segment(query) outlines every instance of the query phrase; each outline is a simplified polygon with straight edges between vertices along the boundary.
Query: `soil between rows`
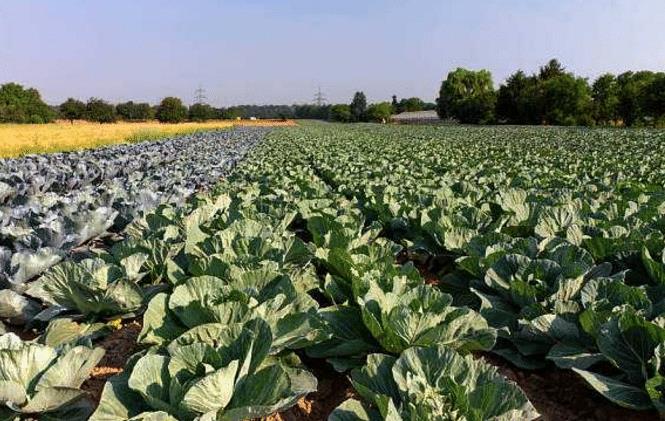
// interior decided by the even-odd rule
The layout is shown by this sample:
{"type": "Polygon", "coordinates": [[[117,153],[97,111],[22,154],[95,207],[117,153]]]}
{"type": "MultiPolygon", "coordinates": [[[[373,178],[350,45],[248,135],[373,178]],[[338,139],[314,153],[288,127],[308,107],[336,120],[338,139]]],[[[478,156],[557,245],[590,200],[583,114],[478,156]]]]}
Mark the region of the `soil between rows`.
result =
{"type": "Polygon", "coordinates": [[[124,322],[120,329],[114,331],[104,338],[96,345],[105,349],[106,353],[100,362],[93,370],[90,377],[82,386],[82,390],[87,391],[91,396],[96,405],[99,402],[104,385],[107,379],[116,374],[122,372],[128,359],[138,349],[137,339],[141,329],[141,325],[137,320],[124,322]]]}

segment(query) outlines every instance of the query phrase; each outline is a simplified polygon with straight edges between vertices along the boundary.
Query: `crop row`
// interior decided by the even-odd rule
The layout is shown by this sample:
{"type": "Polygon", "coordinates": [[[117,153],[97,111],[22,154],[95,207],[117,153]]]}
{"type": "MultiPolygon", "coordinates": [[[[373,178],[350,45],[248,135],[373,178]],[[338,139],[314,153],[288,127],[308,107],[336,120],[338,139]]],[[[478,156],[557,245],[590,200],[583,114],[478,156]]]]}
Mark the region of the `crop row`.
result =
{"type": "Polygon", "coordinates": [[[77,152],[27,156],[22,158],[0,161],[0,287],[8,287],[20,291],[24,283],[63,259],[71,249],[105,233],[109,230],[115,232],[122,230],[137,217],[155,208],[161,203],[180,204],[198,189],[209,187],[225,175],[246,152],[262,138],[263,131],[242,130],[195,134],[165,141],[116,146],[77,152]]]}
{"type": "Polygon", "coordinates": [[[161,205],[131,226],[127,239],[82,261],[59,263],[25,288],[38,315],[29,325],[43,333],[32,341],[21,341],[12,332],[0,337],[3,370],[8,418],[40,414],[41,419],[84,419],[103,420],[235,420],[255,418],[286,410],[317,388],[317,380],[304,361],[324,361],[349,376],[356,393],[330,413],[330,420],[410,419],[529,420],[539,416],[521,389],[473,354],[491,351],[523,368],[554,366],[573,370],[612,402],[634,409],[663,409],[661,356],[665,348],[663,230],[664,215],[662,133],[546,129],[351,127],[314,125],[272,132],[211,194],[195,194],[181,206],[161,205]],[[117,319],[140,319],[139,351],[129,359],[123,372],[108,380],[96,410],[80,387],[104,353],[93,345],[120,323],[117,319]],[[436,273],[438,285],[425,283],[421,271],[436,273]],[[72,375],[57,378],[68,366],[72,375]]]}

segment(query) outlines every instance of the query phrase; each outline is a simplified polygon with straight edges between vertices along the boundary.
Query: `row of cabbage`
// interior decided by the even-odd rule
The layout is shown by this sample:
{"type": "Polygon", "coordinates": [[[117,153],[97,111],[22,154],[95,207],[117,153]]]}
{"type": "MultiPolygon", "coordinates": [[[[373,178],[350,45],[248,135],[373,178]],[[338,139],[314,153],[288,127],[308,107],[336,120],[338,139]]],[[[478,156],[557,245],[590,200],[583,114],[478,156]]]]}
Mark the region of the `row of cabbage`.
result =
{"type": "Polygon", "coordinates": [[[178,205],[197,190],[211,186],[230,170],[244,154],[264,136],[264,130],[241,130],[198,133],[169,140],[108,147],[85,151],[28,156],[0,161],[0,288],[10,288],[19,292],[24,289],[23,284],[67,257],[70,250],[109,231],[120,232],[135,218],[152,210],[162,203],[178,205]]]}
{"type": "Polygon", "coordinates": [[[40,419],[86,419],[93,409],[79,387],[104,352],[92,345],[120,318],[140,317],[143,323],[138,341],[142,349],[128,361],[124,371],[108,381],[92,420],[238,420],[255,418],[286,410],[317,387],[317,381],[300,358],[325,359],[338,371],[349,372],[359,399],[348,399],[330,414],[330,420],[535,419],[538,414],[520,389],[471,352],[492,350],[499,334],[480,313],[462,305],[455,305],[453,296],[426,284],[412,263],[401,265],[394,260],[403,247],[381,235],[384,227],[366,219],[360,203],[331,189],[318,175],[308,155],[296,142],[304,129],[275,133],[211,196],[196,195],[183,207],[161,206],[137,223],[129,238],[85,261],[60,263],[31,284],[27,292],[44,306],[34,325],[42,324],[45,333],[29,343],[9,333],[0,338],[1,380],[9,392],[0,397],[7,407],[1,415],[8,419],[39,414],[40,419]],[[26,357],[39,352],[44,358],[26,357]]]}
{"type": "Polygon", "coordinates": [[[454,304],[475,308],[499,333],[493,352],[525,370],[554,366],[575,371],[597,391],[618,405],[637,410],[655,409],[665,413],[665,287],[665,131],[628,131],[540,128],[385,128],[374,126],[349,128],[331,127],[309,127],[305,132],[292,132],[277,148],[304,153],[315,172],[338,192],[355,201],[369,221],[384,228],[381,234],[407,247],[409,258],[439,272],[440,290],[452,294],[454,304]]]}

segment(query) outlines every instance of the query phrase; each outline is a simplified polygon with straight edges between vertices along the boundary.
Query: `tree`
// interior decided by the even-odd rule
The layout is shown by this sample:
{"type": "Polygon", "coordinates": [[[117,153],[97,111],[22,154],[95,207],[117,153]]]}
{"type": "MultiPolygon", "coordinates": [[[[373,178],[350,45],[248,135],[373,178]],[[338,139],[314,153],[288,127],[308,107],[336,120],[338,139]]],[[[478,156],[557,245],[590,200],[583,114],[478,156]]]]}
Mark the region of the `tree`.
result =
{"type": "Polygon", "coordinates": [[[228,108],[223,109],[221,115],[223,119],[229,119],[234,120],[236,119],[245,117],[245,113],[242,107],[230,107],[228,108]]]}
{"type": "Polygon", "coordinates": [[[655,125],[660,127],[665,126],[665,73],[659,72],[654,75],[653,79],[647,89],[647,92],[645,100],[645,108],[646,112],[653,120],[655,125]]]}
{"type": "Polygon", "coordinates": [[[534,98],[528,98],[537,92],[533,87],[537,79],[528,77],[522,70],[519,70],[507,78],[505,83],[500,86],[497,94],[496,113],[496,117],[499,121],[511,124],[527,124],[538,123],[538,117],[533,117],[534,111],[531,107],[535,101],[534,98]]]}
{"type": "Polygon", "coordinates": [[[59,106],[59,112],[62,118],[69,120],[72,125],[74,120],[81,120],[85,118],[86,110],[86,104],[79,100],[73,98],[69,98],[59,106]]]}
{"type": "Polygon", "coordinates": [[[625,126],[639,126],[644,125],[647,121],[647,111],[648,107],[646,103],[647,91],[654,79],[654,73],[649,71],[642,71],[638,72],[627,72],[620,74],[617,78],[619,93],[618,113],[625,126]]]}
{"type": "Polygon", "coordinates": [[[295,105],[293,113],[294,118],[301,119],[309,119],[326,120],[330,118],[330,115],[332,106],[328,104],[320,106],[311,104],[304,104],[302,105],[295,105]]]}
{"type": "Polygon", "coordinates": [[[565,74],[565,67],[556,59],[551,59],[548,63],[541,67],[540,68],[539,74],[538,78],[542,81],[545,81],[565,74]]]}
{"type": "Polygon", "coordinates": [[[546,124],[561,125],[590,125],[593,123],[592,116],[592,104],[591,93],[586,79],[575,76],[569,73],[564,74],[550,78],[542,82],[541,89],[542,93],[543,115],[543,120],[546,124]]]}
{"type": "Polygon", "coordinates": [[[157,120],[163,123],[179,123],[183,121],[187,118],[188,111],[179,98],[173,97],[167,97],[162,100],[157,109],[156,114],[157,120]]]}
{"type": "Polygon", "coordinates": [[[101,99],[95,98],[90,98],[86,105],[85,119],[91,121],[101,123],[114,123],[117,119],[117,115],[114,106],[101,99]]]}
{"type": "Polygon", "coordinates": [[[14,83],[8,83],[0,86],[0,123],[45,123],[53,121],[55,114],[51,108],[42,100],[40,94],[36,89],[30,88],[26,89],[21,85],[14,83]]]}
{"type": "Polygon", "coordinates": [[[591,89],[591,93],[593,101],[593,117],[597,124],[604,125],[608,125],[619,119],[618,109],[619,105],[619,87],[616,76],[609,74],[604,74],[597,78],[592,85],[591,89]]]}
{"type": "Polygon", "coordinates": [[[420,98],[414,97],[406,99],[402,99],[400,102],[400,108],[402,112],[406,111],[407,112],[413,112],[422,111],[424,107],[424,102],[420,98]]]}
{"type": "Polygon", "coordinates": [[[397,99],[397,95],[393,95],[391,105],[393,109],[393,113],[398,114],[402,112],[400,108],[400,105],[397,99]]]}
{"type": "Polygon", "coordinates": [[[147,103],[135,103],[132,101],[127,101],[129,102],[118,104],[116,107],[117,114],[124,120],[129,121],[144,121],[148,120],[152,118],[152,107],[147,103]]]}
{"type": "Polygon", "coordinates": [[[367,102],[365,94],[361,91],[355,93],[352,101],[350,105],[350,109],[352,121],[357,122],[364,121],[367,106],[367,102]]]}
{"type": "Polygon", "coordinates": [[[189,120],[194,121],[201,122],[209,120],[214,119],[215,115],[214,109],[210,105],[201,103],[197,103],[190,106],[189,111],[189,120]]]}
{"type": "Polygon", "coordinates": [[[486,70],[475,71],[459,68],[448,74],[447,79],[442,82],[437,103],[437,111],[441,118],[454,118],[462,123],[479,124],[488,123],[493,120],[496,97],[493,87],[492,77],[490,72],[486,70]]]}
{"type": "Polygon", "coordinates": [[[337,122],[351,122],[352,118],[351,107],[346,104],[339,104],[333,105],[330,109],[330,113],[329,120],[337,122]]]}
{"type": "Polygon", "coordinates": [[[367,120],[375,122],[386,122],[390,120],[393,111],[391,103],[387,102],[383,102],[381,103],[373,104],[368,107],[366,112],[367,120]]]}

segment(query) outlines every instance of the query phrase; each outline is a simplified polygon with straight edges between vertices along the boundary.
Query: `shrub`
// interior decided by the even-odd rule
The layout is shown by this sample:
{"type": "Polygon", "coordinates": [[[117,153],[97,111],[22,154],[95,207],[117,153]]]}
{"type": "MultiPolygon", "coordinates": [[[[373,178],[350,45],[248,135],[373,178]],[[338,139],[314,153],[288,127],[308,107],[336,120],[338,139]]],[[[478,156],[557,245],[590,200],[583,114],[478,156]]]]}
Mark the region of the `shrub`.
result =
{"type": "Polygon", "coordinates": [[[350,122],[352,118],[350,106],[346,104],[339,104],[333,105],[330,109],[330,115],[329,120],[337,122],[350,122]]]}
{"type": "Polygon", "coordinates": [[[91,98],[86,105],[86,109],[85,118],[90,121],[101,123],[112,123],[117,121],[117,114],[114,106],[101,99],[95,98],[91,98]]]}
{"type": "Polygon", "coordinates": [[[391,117],[393,109],[390,103],[386,102],[381,103],[373,104],[368,107],[366,114],[369,121],[378,122],[387,122],[391,117]]]}
{"type": "Polygon", "coordinates": [[[145,121],[151,119],[153,115],[151,106],[147,103],[135,103],[132,101],[127,102],[116,105],[116,110],[121,119],[128,121],[145,121]]]}
{"type": "Polygon", "coordinates": [[[215,111],[210,105],[199,103],[190,106],[189,111],[189,120],[194,121],[201,122],[213,119],[215,118],[215,111]]]}
{"type": "Polygon", "coordinates": [[[59,106],[59,111],[61,118],[69,120],[72,124],[74,120],[81,120],[85,118],[86,110],[86,104],[79,100],[73,98],[69,98],[59,106]]]}
{"type": "Polygon", "coordinates": [[[0,86],[0,123],[44,123],[53,121],[55,114],[47,104],[43,102],[39,93],[36,89],[31,88],[27,89],[20,85],[15,83],[8,83],[0,86]]]}
{"type": "Polygon", "coordinates": [[[351,117],[352,121],[357,122],[364,121],[366,116],[365,116],[367,105],[366,95],[362,92],[356,92],[350,105],[350,109],[351,117]]]}
{"type": "Polygon", "coordinates": [[[447,79],[442,82],[439,96],[437,100],[439,116],[443,119],[452,117],[462,123],[481,124],[493,121],[496,96],[494,91],[491,73],[486,70],[475,71],[459,68],[448,74],[447,79]]]}
{"type": "Polygon", "coordinates": [[[157,120],[164,123],[179,123],[183,121],[187,118],[188,111],[179,98],[173,97],[167,97],[162,100],[157,109],[156,114],[157,120]]]}

